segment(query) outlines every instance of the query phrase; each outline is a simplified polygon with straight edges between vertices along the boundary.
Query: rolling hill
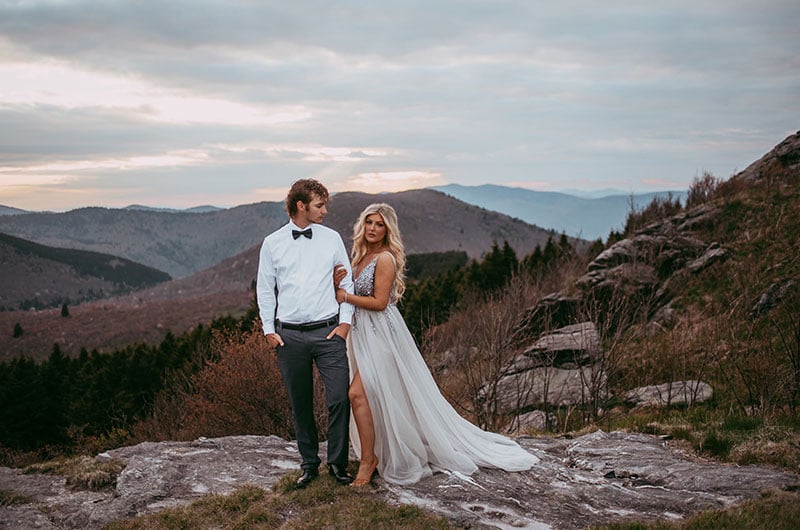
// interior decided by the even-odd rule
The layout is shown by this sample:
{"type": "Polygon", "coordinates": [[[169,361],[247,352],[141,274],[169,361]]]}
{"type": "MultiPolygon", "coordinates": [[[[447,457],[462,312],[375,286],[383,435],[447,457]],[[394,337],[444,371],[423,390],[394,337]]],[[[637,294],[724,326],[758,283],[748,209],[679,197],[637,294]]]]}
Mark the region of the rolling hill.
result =
{"type": "MultiPolygon", "coordinates": [[[[169,212],[135,209],[82,208],[63,213],[32,213],[0,217],[0,231],[46,245],[96,251],[120,256],[166,272],[175,278],[184,277],[205,269],[261,243],[263,237],[286,222],[287,216],[281,202],[262,202],[223,210],[200,213],[186,212],[169,212]]],[[[409,254],[462,249],[475,259],[489,249],[494,241],[507,241],[520,255],[529,253],[538,245],[543,245],[552,233],[502,214],[464,203],[435,190],[416,190],[392,194],[376,195],[349,192],[338,194],[333,198],[325,224],[339,231],[347,243],[357,214],[370,202],[388,202],[397,209],[409,254]]]]}
{"type": "MultiPolygon", "coordinates": [[[[70,307],[70,319],[61,318],[58,310],[0,312],[0,356],[29,355],[39,358],[46,356],[56,341],[66,353],[75,353],[82,347],[108,350],[135,342],[159,342],[168,330],[179,333],[225,314],[239,315],[246,311],[253,298],[251,287],[256,275],[260,245],[265,233],[253,238],[249,247],[192,274],[124,295],[70,307]],[[25,331],[22,337],[12,338],[12,329],[18,322],[25,331]]],[[[354,220],[367,204],[387,201],[397,209],[408,254],[460,250],[475,258],[490,249],[493,243],[507,240],[520,256],[530,253],[538,245],[544,245],[552,233],[506,216],[464,203],[433,190],[418,190],[393,194],[375,195],[354,192],[338,194],[334,197],[325,224],[340,230],[347,245],[354,220]]],[[[222,216],[226,211],[203,214],[190,214],[92,209],[77,210],[72,216],[36,217],[27,227],[51,226],[56,220],[82,219],[84,230],[98,238],[102,232],[97,220],[115,220],[109,232],[130,234],[129,241],[143,241],[129,219],[147,222],[146,230],[154,231],[158,222],[166,224],[161,229],[165,237],[179,228],[186,237],[205,244],[200,248],[231,248],[231,241],[211,241],[224,231],[240,244],[247,239],[242,233],[253,232],[257,223],[253,218],[262,215],[261,224],[274,223],[276,228],[287,219],[277,203],[262,203],[235,208],[234,216],[222,216]],[[187,220],[197,223],[199,233],[190,235],[187,220]],[[224,226],[210,226],[210,219],[224,226]]],[[[583,249],[586,243],[575,239],[576,247],[583,249]]],[[[64,229],[62,233],[74,236],[76,232],[64,229]]],[[[191,253],[202,252],[196,248],[191,253]]]]}
{"type": "Polygon", "coordinates": [[[49,247],[0,233],[0,309],[41,309],[65,303],[72,304],[129,292],[133,290],[145,288],[171,279],[168,274],[117,256],[80,250],[49,247]]]}

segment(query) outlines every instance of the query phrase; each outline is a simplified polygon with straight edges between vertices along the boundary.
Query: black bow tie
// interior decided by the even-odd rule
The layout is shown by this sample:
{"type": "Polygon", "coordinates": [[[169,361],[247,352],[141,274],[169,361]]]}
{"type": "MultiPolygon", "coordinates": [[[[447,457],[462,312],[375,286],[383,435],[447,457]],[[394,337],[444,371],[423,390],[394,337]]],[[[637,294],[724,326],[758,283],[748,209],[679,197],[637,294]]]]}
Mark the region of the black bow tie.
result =
{"type": "Polygon", "coordinates": [[[305,238],[311,239],[312,237],[312,232],[311,228],[307,228],[307,229],[301,231],[297,230],[292,230],[292,235],[295,241],[296,240],[301,236],[301,235],[307,237],[305,238]]]}

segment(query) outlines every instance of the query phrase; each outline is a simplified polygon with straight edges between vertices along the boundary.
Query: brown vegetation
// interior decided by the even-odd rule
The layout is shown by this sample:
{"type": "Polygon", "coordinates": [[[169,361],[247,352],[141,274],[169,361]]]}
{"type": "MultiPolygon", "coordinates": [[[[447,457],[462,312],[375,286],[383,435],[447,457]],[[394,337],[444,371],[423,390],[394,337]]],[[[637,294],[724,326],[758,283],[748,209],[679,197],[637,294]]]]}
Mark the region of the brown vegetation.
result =
{"type": "Polygon", "coordinates": [[[207,295],[171,299],[167,298],[144,302],[134,295],[121,299],[97,301],[69,307],[70,318],[62,318],[60,309],[56,308],[40,311],[24,311],[0,312],[0,361],[19,356],[27,356],[37,360],[43,360],[49,355],[55,342],[66,355],[77,355],[82,348],[107,352],[136,343],[159,344],[169,331],[176,334],[191,330],[200,324],[207,325],[216,318],[226,314],[237,317],[245,313],[252,301],[252,293],[246,290],[208,294],[207,295]],[[21,335],[15,336],[14,329],[18,323],[22,331],[21,335]]]}
{"type": "MultiPolygon", "coordinates": [[[[168,388],[158,396],[151,417],[137,425],[134,430],[134,438],[138,440],[191,440],[203,436],[210,437],[240,434],[273,435],[293,440],[294,432],[293,418],[274,350],[268,345],[258,322],[251,331],[215,331],[208,351],[198,353],[198,361],[203,364],[194,375],[175,374],[168,388]]],[[[324,388],[315,371],[315,413],[321,436],[324,436],[327,414],[323,392],[324,388]]]]}

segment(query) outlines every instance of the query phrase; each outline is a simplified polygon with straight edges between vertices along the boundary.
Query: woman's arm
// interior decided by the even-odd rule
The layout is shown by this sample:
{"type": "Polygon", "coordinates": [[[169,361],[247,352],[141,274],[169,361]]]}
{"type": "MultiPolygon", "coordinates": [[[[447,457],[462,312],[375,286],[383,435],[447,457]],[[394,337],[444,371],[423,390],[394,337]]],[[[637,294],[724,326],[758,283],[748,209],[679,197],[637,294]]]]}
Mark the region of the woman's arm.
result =
{"type": "Polygon", "coordinates": [[[337,299],[340,303],[345,302],[360,308],[376,311],[382,311],[388,305],[395,274],[393,257],[387,252],[383,252],[377,258],[374,282],[373,296],[359,296],[348,293],[343,289],[337,289],[337,299]]]}

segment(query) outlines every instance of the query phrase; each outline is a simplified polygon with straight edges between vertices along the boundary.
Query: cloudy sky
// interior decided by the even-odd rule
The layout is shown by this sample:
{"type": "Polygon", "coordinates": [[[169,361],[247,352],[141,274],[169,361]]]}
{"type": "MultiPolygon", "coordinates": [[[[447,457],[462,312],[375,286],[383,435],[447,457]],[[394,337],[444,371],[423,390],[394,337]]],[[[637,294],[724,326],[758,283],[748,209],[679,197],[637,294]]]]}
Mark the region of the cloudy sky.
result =
{"type": "Polygon", "coordinates": [[[548,191],[617,189],[632,192],[686,188],[706,170],[723,179],[746,167],[800,127],[800,4],[795,0],[680,0],[668,2],[567,0],[547,3],[532,0],[220,1],[50,1],[0,0],[0,204],[31,210],[63,210],[90,205],[120,207],[135,203],[180,208],[204,204],[223,206],[282,199],[290,182],[306,175],[321,179],[331,190],[394,191],[452,183],[471,185],[490,183],[548,191]]]}

